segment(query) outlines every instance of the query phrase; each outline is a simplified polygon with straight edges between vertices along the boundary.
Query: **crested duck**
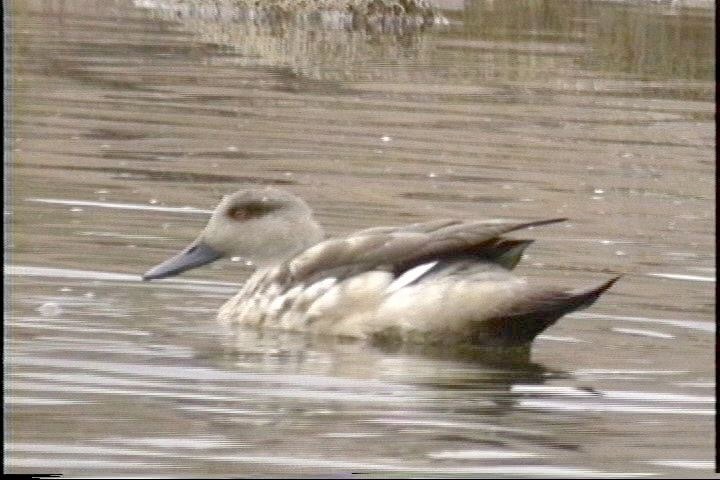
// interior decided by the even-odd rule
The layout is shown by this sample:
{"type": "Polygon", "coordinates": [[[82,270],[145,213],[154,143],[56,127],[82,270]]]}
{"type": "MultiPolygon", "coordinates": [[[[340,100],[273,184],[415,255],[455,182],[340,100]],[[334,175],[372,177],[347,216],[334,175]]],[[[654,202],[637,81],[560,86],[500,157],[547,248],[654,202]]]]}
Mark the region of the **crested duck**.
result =
{"type": "Polygon", "coordinates": [[[368,339],[437,345],[466,344],[475,346],[510,347],[529,345],[536,336],[567,313],[589,306],[620,277],[615,277],[593,288],[569,291],[559,288],[533,285],[512,272],[531,240],[505,239],[504,233],[564,221],[560,218],[528,222],[466,221],[447,219],[394,227],[379,227],[358,231],[347,236],[323,240],[323,232],[306,203],[295,195],[273,188],[251,188],[223,197],[199,237],[177,255],[147,271],[142,278],[148,280],[169,277],[224,257],[242,257],[258,267],[238,293],[221,307],[217,316],[223,322],[368,339]]]}

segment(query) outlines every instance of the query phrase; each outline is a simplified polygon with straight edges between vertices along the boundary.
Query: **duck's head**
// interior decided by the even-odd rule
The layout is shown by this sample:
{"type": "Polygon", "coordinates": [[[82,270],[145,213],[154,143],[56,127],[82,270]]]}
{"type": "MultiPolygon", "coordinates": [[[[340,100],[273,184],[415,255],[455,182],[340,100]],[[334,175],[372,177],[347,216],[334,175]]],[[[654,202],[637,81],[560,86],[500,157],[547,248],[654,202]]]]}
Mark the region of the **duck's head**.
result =
{"type": "Polygon", "coordinates": [[[309,206],[300,198],[286,192],[269,187],[242,190],[224,197],[214,211],[206,227],[194,242],[178,254],[146,272],[143,276],[143,280],[157,279],[173,276],[190,269],[207,264],[223,257],[241,257],[258,266],[269,266],[287,259],[302,250],[320,241],[323,235],[321,227],[314,220],[309,206]]]}

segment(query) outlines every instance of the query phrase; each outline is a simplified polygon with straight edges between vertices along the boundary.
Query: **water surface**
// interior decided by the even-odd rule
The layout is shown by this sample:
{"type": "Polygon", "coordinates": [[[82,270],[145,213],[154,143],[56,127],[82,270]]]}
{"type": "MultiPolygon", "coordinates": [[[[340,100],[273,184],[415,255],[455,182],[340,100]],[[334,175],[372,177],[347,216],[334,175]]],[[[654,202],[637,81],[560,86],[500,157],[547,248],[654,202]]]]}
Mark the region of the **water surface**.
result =
{"type": "Polygon", "coordinates": [[[10,308],[6,316],[6,471],[79,476],[128,475],[246,476],[283,475],[604,477],[662,475],[710,477],[714,473],[715,372],[713,352],[715,325],[714,11],[705,1],[664,4],[575,1],[440,2],[445,21],[421,29],[378,31],[349,29],[336,19],[250,23],[221,9],[177,8],[193,2],[68,0],[16,2],[13,16],[12,126],[6,197],[6,283],[10,308]],[[594,285],[619,272],[625,277],[592,308],[566,317],[535,341],[530,363],[501,364],[414,350],[386,351],[359,343],[266,332],[222,330],[213,314],[250,273],[241,262],[222,262],[169,281],[142,283],[138,275],[194,239],[219,197],[247,184],[277,185],[305,197],[331,236],[371,226],[424,221],[439,217],[529,219],[569,216],[568,224],[532,230],[536,241],[517,270],[532,279],[569,287],[594,285]]]}

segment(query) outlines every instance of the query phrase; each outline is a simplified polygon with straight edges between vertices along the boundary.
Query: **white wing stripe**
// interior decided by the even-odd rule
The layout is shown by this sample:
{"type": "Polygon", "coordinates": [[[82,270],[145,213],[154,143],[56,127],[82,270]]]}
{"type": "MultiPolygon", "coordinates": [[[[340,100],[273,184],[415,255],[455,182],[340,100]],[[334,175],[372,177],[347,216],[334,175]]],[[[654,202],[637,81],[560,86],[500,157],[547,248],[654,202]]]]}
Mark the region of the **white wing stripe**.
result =
{"type": "Polygon", "coordinates": [[[412,283],[426,273],[436,265],[438,262],[437,260],[431,262],[425,263],[409,269],[392,282],[388,287],[386,291],[387,293],[391,293],[412,283]]]}

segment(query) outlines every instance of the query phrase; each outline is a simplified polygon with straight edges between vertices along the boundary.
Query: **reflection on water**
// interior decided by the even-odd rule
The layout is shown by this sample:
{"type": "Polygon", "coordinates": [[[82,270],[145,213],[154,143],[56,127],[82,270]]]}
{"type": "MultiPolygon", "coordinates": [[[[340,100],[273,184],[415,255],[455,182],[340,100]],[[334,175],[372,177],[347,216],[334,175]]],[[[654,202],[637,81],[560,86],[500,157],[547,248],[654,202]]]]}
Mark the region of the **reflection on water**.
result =
{"type": "MultiPolygon", "coordinates": [[[[521,0],[511,0],[502,2],[467,1],[463,19],[476,35],[498,41],[510,41],[508,48],[518,48],[518,42],[528,42],[526,48],[539,50],[536,44],[547,46],[542,55],[554,55],[549,46],[554,45],[557,49],[555,55],[564,52],[593,73],[588,82],[601,82],[611,75],[631,81],[638,91],[653,91],[657,94],[676,97],[680,92],[670,86],[653,84],[651,80],[672,79],[683,80],[682,95],[697,94],[701,99],[711,95],[709,84],[689,85],[689,80],[711,81],[714,77],[714,62],[708,60],[714,58],[714,26],[710,21],[714,14],[712,10],[679,8],[679,2],[650,5],[645,2],[619,2],[615,5],[584,1],[570,2],[555,0],[540,2],[528,2],[521,0]]],[[[538,74],[536,65],[527,63],[525,79],[538,74]]]]}
{"type": "MultiPolygon", "coordinates": [[[[292,88],[312,89],[308,80],[359,82],[417,82],[443,84],[449,81],[477,86],[479,79],[490,85],[497,82],[531,82],[562,78],[562,90],[607,90],[606,95],[616,91],[619,80],[625,87],[674,98],[678,95],[705,98],[713,94],[709,83],[691,85],[688,80],[712,81],[714,77],[714,32],[711,9],[679,9],[676,4],[644,6],[604,5],[597,2],[556,0],[537,2],[510,0],[501,2],[465,1],[464,7],[421,14],[392,15],[392,20],[375,15],[372,21],[377,27],[358,27],[354,12],[344,9],[345,1],[336,9],[310,13],[304,8],[281,17],[250,14],[254,9],[231,2],[217,2],[211,6],[201,1],[141,0],[137,5],[148,9],[155,18],[177,21],[203,43],[220,45],[236,54],[230,61],[243,66],[263,65],[288,68],[299,84],[292,88]],[[663,79],[684,80],[682,87],[651,83],[663,79]],[[463,25],[461,30],[447,27],[450,22],[463,25]],[[584,74],[577,70],[578,61],[588,72],[584,74]]],[[[325,91],[339,86],[324,83],[318,87],[325,91]]]]}
{"type": "Polygon", "coordinates": [[[14,89],[9,222],[12,231],[6,277],[11,302],[6,321],[6,418],[9,431],[5,465],[10,472],[86,475],[258,476],[270,474],[596,477],[709,474],[713,466],[714,341],[714,12],[710,2],[506,1],[440,1],[432,14],[386,10],[360,22],[347,11],[295,11],[252,17],[242,2],[60,0],[16,2],[13,18],[14,89]],[[440,217],[535,219],[550,215],[571,217],[566,227],[533,232],[538,238],[519,267],[524,275],[568,286],[587,285],[609,272],[625,273],[616,287],[590,310],[569,315],[537,339],[529,357],[478,358],[468,353],[408,348],[385,350],[360,343],[275,332],[228,331],[214,321],[215,311],[250,273],[242,262],[222,262],[181,278],[146,285],[138,275],[193,238],[219,196],[247,183],[281,185],[307,199],[331,234],[440,217]]]}
{"type": "MultiPolygon", "coordinates": [[[[410,5],[419,5],[404,11],[399,2],[367,1],[356,2],[328,1],[325,7],[318,10],[316,2],[310,6],[298,2],[279,13],[274,7],[264,8],[253,2],[216,2],[212,5],[194,0],[179,3],[165,0],[137,0],[135,5],[148,9],[152,17],[164,20],[180,21],[185,29],[196,34],[201,42],[219,46],[234,53],[232,61],[237,65],[256,67],[262,65],[289,69],[289,72],[277,72],[292,78],[297,75],[300,82],[311,80],[336,81],[352,79],[358,80],[360,74],[368,80],[376,80],[377,73],[387,69],[373,69],[372,64],[394,65],[403,70],[412,68],[427,49],[424,32],[447,24],[447,19],[426,2],[401,2],[410,5]],[[396,7],[377,7],[383,3],[396,7]],[[371,67],[364,76],[360,72],[371,67]]],[[[324,90],[333,89],[332,85],[325,83],[318,87],[324,90]]],[[[299,85],[291,88],[303,88],[299,85]]]]}

